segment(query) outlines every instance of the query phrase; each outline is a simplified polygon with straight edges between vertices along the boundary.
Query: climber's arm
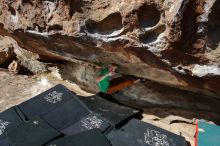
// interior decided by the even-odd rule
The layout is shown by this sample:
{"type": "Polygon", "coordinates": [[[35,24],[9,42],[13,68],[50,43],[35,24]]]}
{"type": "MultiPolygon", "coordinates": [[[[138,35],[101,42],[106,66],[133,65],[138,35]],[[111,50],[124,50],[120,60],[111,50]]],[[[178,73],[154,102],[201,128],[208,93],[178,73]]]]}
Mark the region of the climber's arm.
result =
{"type": "Polygon", "coordinates": [[[96,81],[97,83],[103,80],[110,75],[107,74],[102,76],[101,76],[96,79],[96,81]]]}
{"type": "Polygon", "coordinates": [[[96,80],[97,83],[103,80],[107,77],[112,76],[116,73],[112,72],[109,72],[108,74],[98,77],[96,80]]]}

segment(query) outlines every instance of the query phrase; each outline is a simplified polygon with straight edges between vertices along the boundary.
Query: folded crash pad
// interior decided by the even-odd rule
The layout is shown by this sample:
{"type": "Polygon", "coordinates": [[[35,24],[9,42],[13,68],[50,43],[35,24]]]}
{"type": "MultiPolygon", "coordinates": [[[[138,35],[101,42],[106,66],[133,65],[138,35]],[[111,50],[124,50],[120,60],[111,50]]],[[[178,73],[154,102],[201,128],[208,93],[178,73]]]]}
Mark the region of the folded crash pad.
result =
{"type": "Polygon", "coordinates": [[[106,122],[106,121],[96,114],[92,113],[82,118],[81,120],[67,128],[61,131],[66,135],[72,135],[85,131],[93,129],[98,129],[102,132],[104,133],[106,131],[110,128],[112,127],[106,122]]]}
{"type": "Polygon", "coordinates": [[[157,127],[147,123],[142,122],[136,119],[132,119],[124,126],[120,129],[116,129],[111,131],[107,136],[111,142],[112,146],[186,146],[186,142],[184,138],[181,136],[179,136],[163,129],[157,127]]]}
{"type": "Polygon", "coordinates": [[[6,136],[6,132],[15,128],[21,124],[22,122],[21,118],[20,118],[15,109],[16,108],[11,108],[4,111],[5,112],[0,113],[0,146],[7,146],[9,145],[9,141],[6,136]]]}
{"type": "Polygon", "coordinates": [[[34,117],[27,122],[23,122],[21,125],[16,128],[9,131],[8,131],[7,135],[9,140],[10,140],[10,145],[15,146],[41,146],[47,143],[53,139],[58,137],[61,136],[61,133],[56,130],[48,125],[45,121],[38,117],[34,117]]]}
{"type": "Polygon", "coordinates": [[[85,131],[81,133],[75,135],[69,136],[64,137],[53,141],[46,145],[47,146],[111,146],[111,145],[105,136],[99,130],[95,129],[87,131],[85,131]]]}
{"type": "Polygon", "coordinates": [[[196,142],[196,146],[220,146],[220,126],[214,125],[215,124],[210,124],[206,122],[202,121],[198,121],[197,128],[197,138],[195,144],[196,142]]]}
{"type": "Polygon", "coordinates": [[[74,124],[80,120],[82,118],[90,114],[90,112],[84,104],[80,102],[77,98],[74,98],[72,99],[58,107],[52,110],[46,114],[42,116],[43,119],[53,127],[58,130],[63,130],[68,127],[74,124]]]}
{"type": "Polygon", "coordinates": [[[27,118],[30,118],[34,116],[40,116],[63,104],[67,102],[73,98],[77,96],[73,94],[64,86],[59,84],[52,88],[40,94],[29,100],[25,102],[20,104],[18,107],[24,114],[27,118]]]}
{"type": "Polygon", "coordinates": [[[84,97],[80,97],[81,101],[83,101],[89,109],[93,112],[98,114],[102,117],[109,123],[114,127],[117,127],[121,125],[126,121],[127,121],[130,119],[140,115],[140,111],[130,108],[120,105],[116,103],[111,102],[108,100],[101,97],[99,96],[101,95],[94,95],[96,96],[84,97]]]}

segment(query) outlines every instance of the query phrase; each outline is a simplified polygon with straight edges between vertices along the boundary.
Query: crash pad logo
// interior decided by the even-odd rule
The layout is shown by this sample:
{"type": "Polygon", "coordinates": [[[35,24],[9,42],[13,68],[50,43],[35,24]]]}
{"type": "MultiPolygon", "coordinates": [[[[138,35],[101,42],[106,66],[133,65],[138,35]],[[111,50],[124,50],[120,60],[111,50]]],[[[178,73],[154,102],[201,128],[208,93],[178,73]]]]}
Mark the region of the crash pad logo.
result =
{"type": "Polygon", "coordinates": [[[85,127],[85,128],[90,130],[96,128],[98,128],[102,125],[103,121],[102,120],[97,118],[96,116],[91,116],[93,117],[89,117],[81,121],[83,127],[85,127]]]}
{"type": "Polygon", "coordinates": [[[10,123],[11,122],[4,121],[0,119],[0,135],[2,135],[6,129],[6,128],[10,123]]]}
{"type": "Polygon", "coordinates": [[[161,134],[161,132],[155,130],[151,130],[149,128],[145,134],[144,132],[144,142],[149,145],[154,146],[170,146],[168,140],[167,141],[167,136],[165,134],[161,134]]]}
{"type": "Polygon", "coordinates": [[[63,93],[60,93],[56,91],[54,91],[48,94],[48,95],[44,97],[46,100],[46,101],[54,104],[61,101],[62,99],[63,93]]]}

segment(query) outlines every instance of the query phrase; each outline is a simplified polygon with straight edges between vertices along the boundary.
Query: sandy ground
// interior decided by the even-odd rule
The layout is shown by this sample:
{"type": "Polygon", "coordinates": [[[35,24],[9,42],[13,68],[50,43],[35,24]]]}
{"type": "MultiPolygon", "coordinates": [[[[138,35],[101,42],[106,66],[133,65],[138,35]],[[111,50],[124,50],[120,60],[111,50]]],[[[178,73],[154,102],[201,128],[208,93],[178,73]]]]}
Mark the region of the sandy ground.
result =
{"type": "MultiPolygon", "coordinates": [[[[91,94],[81,89],[76,84],[67,82],[60,79],[59,74],[54,73],[52,74],[46,74],[34,76],[17,75],[13,73],[6,70],[0,69],[0,112],[8,108],[18,104],[31,98],[36,95],[43,92],[57,84],[62,84],[66,86],[75,93],[79,95],[85,96],[89,96],[93,94],[91,94]]],[[[158,108],[152,109],[146,109],[146,111],[143,115],[143,121],[147,122],[177,134],[180,135],[180,134],[184,136],[188,142],[190,142],[192,146],[194,145],[195,123],[195,119],[187,119],[180,117],[177,112],[174,117],[173,113],[177,111],[171,111],[165,110],[158,108]],[[156,116],[156,112],[166,113],[165,115],[169,112],[172,113],[168,116],[165,116],[163,118],[156,116]]]]}

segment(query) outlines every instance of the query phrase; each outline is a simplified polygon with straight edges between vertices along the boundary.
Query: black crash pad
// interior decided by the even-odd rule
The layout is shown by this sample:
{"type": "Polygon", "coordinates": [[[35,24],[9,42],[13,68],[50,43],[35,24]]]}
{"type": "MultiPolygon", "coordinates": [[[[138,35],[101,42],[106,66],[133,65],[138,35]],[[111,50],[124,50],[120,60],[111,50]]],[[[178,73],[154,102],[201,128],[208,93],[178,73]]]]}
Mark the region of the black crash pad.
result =
{"type": "Polygon", "coordinates": [[[90,112],[85,105],[78,100],[78,98],[74,98],[72,99],[58,107],[54,109],[48,113],[42,116],[43,119],[50,124],[50,125],[56,129],[61,131],[62,130],[74,124],[80,120],[82,118],[89,114],[90,114],[90,112]]]}
{"type": "Polygon", "coordinates": [[[22,122],[21,118],[20,118],[15,109],[16,108],[11,108],[4,111],[5,112],[0,113],[0,146],[9,146],[9,140],[8,140],[6,135],[7,131],[9,131],[15,128],[21,124],[22,122]]]}
{"type": "Polygon", "coordinates": [[[69,136],[64,137],[53,141],[46,145],[47,146],[111,146],[111,145],[107,139],[104,134],[102,134],[99,130],[95,129],[87,131],[85,131],[81,133],[75,135],[69,136]]]}
{"type": "Polygon", "coordinates": [[[22,103],[18,106],[21,111],[22,111],[27,118],[30,118],[34,116],[40,116],[63,104],[75,97],[77,96],[73,94],[66,88],[66,87],[60,84],[42,93],[27,101],[23,103],[22,103]]]}
{"type": "Polygon", "coordinates": [[[10,146],[10,142],[8,138],[7,137],[3,137],[1,138],[0,139],[0,146],[10,146]]]}
{"type": "Polygon", "coordinates": [[[34,117],[34,118],[29,120],[28,122],[24,122],[18,127],[12,130],[10,130],[7,134],[12,146],[41,146],[58,137],[61,136],[61,133],[57,131],[53,128],[48,125],[45,121],[38,117],[34,117]]]}
{"type": "Polygon", "coordinates": [[[109,123],[112,125],[110,126],[116,127],[121,126],[121,124],[130,119],[140,115],[140,111],[127,107],[120,105],[116,103],[111,102],[108,100],[101,97],[99,96],[101,95],[94,95],[96,96],[84,97],[80,97],[81,101],[83,101],[89,109],[95,113],[99,114],[102,117],[109,123]]]}
{"type": "Polygon", "coordinates": [[[185,138],[182,137],[160,128],[147,123],[142,122],[136,119],[133,119],[130,121],[124,126],[120,129],[116,129],[110,132],[107,136],[111,142],[112,146],[186,146],[186,143],[185,138]]]}
{"type": "Polygon", "coordinates": [[[93,129],[98,129],[102,132],[104,133],[106,131],[112,127],[103,119],[99,116],[93,113],[90,114],[82,118],[81,120],[67,128],[61,131],[66,135],[72,135],[85,131],[93,129]]]}

